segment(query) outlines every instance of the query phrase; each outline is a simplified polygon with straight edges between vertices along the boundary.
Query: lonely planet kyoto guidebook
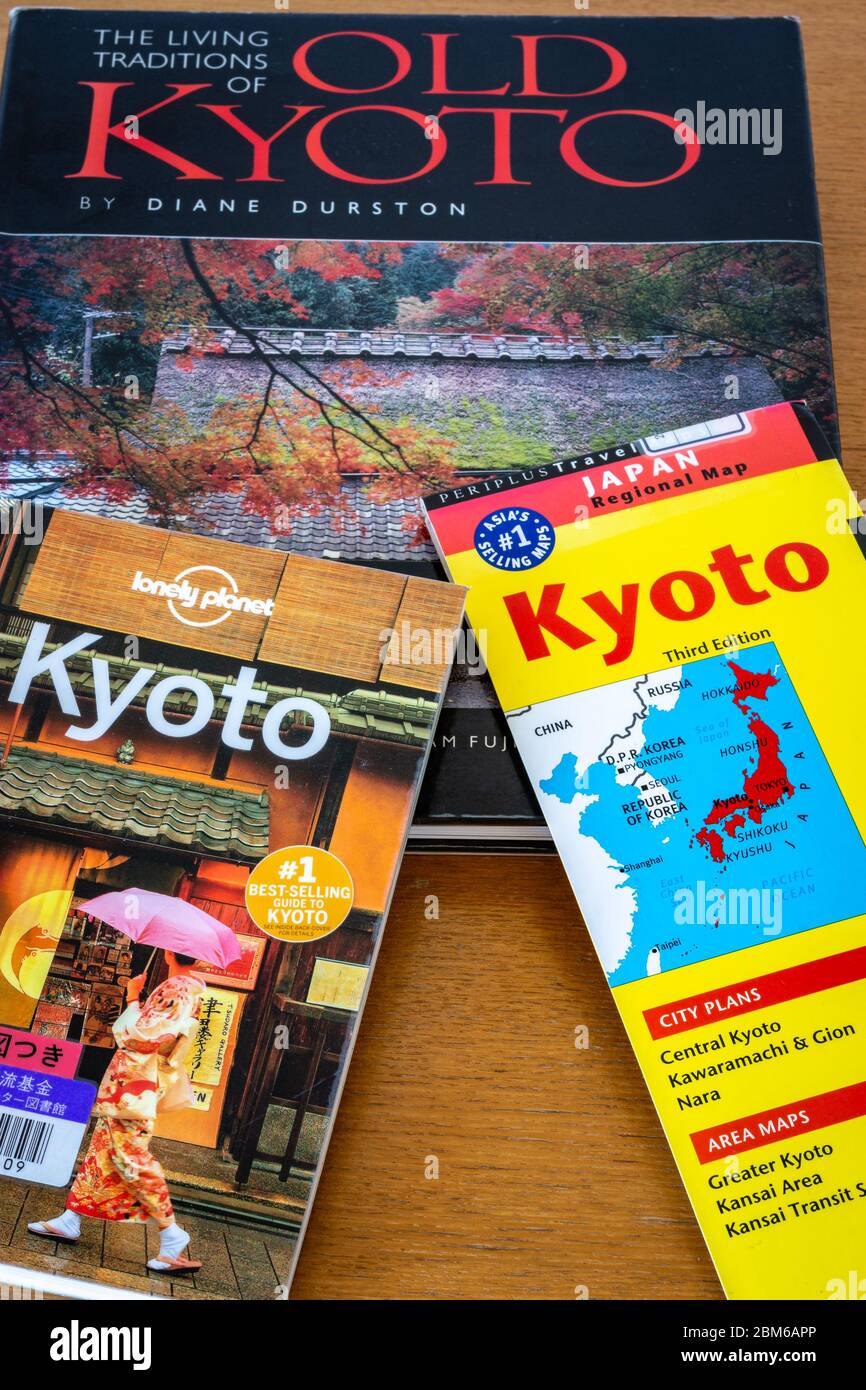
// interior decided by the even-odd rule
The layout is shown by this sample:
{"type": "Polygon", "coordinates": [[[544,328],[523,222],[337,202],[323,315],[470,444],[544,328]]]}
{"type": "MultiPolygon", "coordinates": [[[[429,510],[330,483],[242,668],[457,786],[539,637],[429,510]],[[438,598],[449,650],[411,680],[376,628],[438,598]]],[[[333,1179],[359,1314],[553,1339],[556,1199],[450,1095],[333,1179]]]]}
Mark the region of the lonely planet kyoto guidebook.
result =
{"type": "Polygon", "coordinates": [[[0,566],[0,1263],[162,1296],[266,1300],[285,1296],[328,1143],[448,674],[464,597],[441,582],[333,563],[28,503],[5,505],[0,566]]]}
{"type": "MultiPolygon", "coordinates": [[[[521,16],[302,14],[269,6],[244,15],[20,9],[12,18],[0,124],[0,482],[16,496],[288,552],[432,577],[439,569],[416,498],[465,478],[553,461],[581,445],[591,448],[786,399],[806,398],[832,439],[836,420],[799,25],[792,19],[643,19],[574,14],[521,16]]],[[[469,643],[455,664],[414,828],[439,843],[539,838],[544,823],[477,652],[469,643]]]]}
{"type": "Polygon", "coordinates": [[[739,1298],[847,1298],[849,1272],[860,1267],[866,1236],[866,845],[866,794],[854,737],[861,719],[866,660],[851,619],[866,599],[860,512],[829,446],[804,407],[780,403],[501,479],[467,485],[426,498],[428,521],[451,577],[469,587],[468,617],[486,645],[491,676],[562,859],[727,1295],[739,1298]]]}

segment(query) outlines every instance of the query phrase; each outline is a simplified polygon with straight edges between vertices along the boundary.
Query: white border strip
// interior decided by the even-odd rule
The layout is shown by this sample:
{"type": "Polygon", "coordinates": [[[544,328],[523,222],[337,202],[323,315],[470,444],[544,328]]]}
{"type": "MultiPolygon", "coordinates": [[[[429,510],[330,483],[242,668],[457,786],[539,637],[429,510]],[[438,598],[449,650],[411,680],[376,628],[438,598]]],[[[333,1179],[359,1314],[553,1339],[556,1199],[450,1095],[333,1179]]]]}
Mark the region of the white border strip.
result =
{"type": "MultiPolygon", "coordinates": [[[[646,240],[600,240],[596,238],[576,238],[565,240],[537,237],[505,241],[482,237],[474,238],[442,235],[437,237],[381,237],[374,233],[343,236],[335,234],[284,236],[259,234],[233,235],[229,232],[202,233],[198,230],[172,233],[152,230],[132,232],[71,230],[36,232],[0,230],[0,237],[7,239],[62,238],[79,238],[86,237],[110,239],[272,242],[277,245],[293,242],[334,242],[352,245],[364,244],[409,245],[562,246],[589,247],[625,246],[642,247],[726,245],[812,245],[824,249],[823,239],[785,237],[673,238],[646,240]]],[[[163,13],[213,14],[240,13],[233,11],[167,11],[163,13]]],[[[131,11],[127,13],[158,14],[162,11],[131,11]]],[[[328,11],[297,11],[312,15],[328,11]]]]}
{"type": "Polygon", "coordinates": [[[139,1292],[100,1283],[47,1272],[38,1271],[0,1262],[0,1283],[7,1286],[26,1288],[39,1292],[54,1294],[69,1299],[91,1301],[171,1301],[162,1295],[139,1292]]]}

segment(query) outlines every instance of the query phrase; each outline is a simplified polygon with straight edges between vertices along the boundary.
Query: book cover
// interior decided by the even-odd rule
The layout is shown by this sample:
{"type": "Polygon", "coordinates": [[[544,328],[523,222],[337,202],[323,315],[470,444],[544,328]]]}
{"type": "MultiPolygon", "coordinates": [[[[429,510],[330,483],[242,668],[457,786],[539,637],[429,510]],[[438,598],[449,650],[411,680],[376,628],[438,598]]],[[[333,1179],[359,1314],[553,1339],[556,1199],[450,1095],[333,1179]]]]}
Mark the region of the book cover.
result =
{"type": "Polygon", "coordinates": [[[31,504],[5,505],[0,546],[0,1192],[3,1264],[164,1296],[241,1299],[285,1297],[329,1139],[459,631],[463,596],[443,582],[360,568],[31,504]],[[192,1270],[164,1262],[154,1220],[164,1226],[172,1217],[191,1243],[169,1255],[201,1266],[192,1270]]]}
{"type": "Polygon", "coordinates": [[[426,499],[428,521],[452,578],[470,586],[467,615],[486,636],[492,676],[724,1286],[737,1299],[845,1298],[866,1237],[866,1054],[862,1043],[866,992],[866,805],[857,739],[866,667],[852,619],[866,600],[862,516],[830,447],[805,407],[783,403],[698,425],[528,472],[523,483],[481,482],[426,499]]]}
{"type": "MultiPolygon", "coordinates": [[[[591,448],[782,400],[806,396],[832,438],[836,421],[800,33],[794,19],[709,19],[261,14],[21,10],[12,19],[0,125],[0,258],[2,477],[10,494],[297,554],[433,576],[437,561],[415,499],[461,478],[551,462],[582,443],[591,448]]],[[[536,839],[543,822],[485,674],[483,653],[468,645],[459,652],[414,829],[430,843],[536,839]]]]}

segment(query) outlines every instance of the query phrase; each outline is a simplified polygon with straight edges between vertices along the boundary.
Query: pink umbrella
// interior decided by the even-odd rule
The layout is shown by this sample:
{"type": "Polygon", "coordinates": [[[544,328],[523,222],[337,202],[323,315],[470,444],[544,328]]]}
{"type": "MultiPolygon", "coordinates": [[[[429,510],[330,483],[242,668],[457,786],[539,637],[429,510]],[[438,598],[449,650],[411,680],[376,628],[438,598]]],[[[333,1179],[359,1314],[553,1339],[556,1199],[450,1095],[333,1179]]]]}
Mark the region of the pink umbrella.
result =
{"type": "Polygon", "coordinates": [[[95,917],[128,936],[135,942],[173,951],[224,969],[241,956],[242,950],[233,931],[225,924],[188,901],[152,891],[131,887],[124,890],[106,893],[80,905],[80,911],[95,917]]]}

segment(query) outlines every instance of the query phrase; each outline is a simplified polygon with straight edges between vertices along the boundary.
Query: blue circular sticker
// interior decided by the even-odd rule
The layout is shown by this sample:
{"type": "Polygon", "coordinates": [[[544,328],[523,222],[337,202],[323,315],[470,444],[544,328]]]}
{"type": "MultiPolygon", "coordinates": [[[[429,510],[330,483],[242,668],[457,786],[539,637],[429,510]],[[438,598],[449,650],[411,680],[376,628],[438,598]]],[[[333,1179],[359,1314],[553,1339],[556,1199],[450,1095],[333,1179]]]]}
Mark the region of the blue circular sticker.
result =
{"type": "Polygon", "coordinates": [[[531,509],[519,507],[505,507],[487,515],[477,526],[474,535],[475,549],[484,561],[497,569],[515,571],[531,569],[544,562],[552,553],[555,542],[554,526],[543,515],[531,509]]]}

